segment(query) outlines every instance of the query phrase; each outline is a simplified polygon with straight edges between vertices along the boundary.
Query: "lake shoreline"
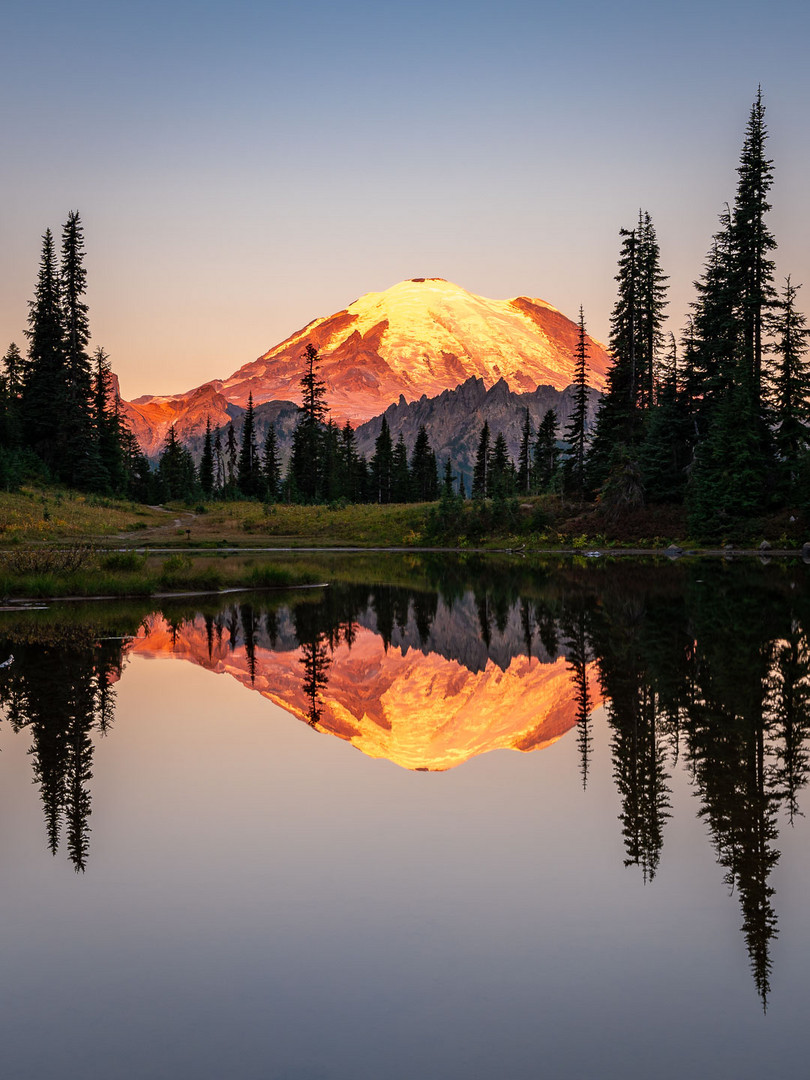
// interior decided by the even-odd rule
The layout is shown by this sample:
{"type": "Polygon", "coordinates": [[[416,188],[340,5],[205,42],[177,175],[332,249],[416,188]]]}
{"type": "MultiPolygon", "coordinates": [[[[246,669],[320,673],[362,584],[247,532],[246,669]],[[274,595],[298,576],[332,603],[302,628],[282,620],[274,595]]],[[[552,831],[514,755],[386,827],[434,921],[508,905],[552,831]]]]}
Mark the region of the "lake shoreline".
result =
{"type": "Polygon", "coordinates": [[[243,592],[277,592],[329,588],[329,559],[351,556],[403,556],[413,559],[447,556],[464,561],[473,558],[486,562],[502,559],[505,564],[544,571],[548,560],[579,566],[634,560],[649,566],[698,561],[751,562],[787,564],[797,561],[810,565],[810,551],[799,549],[640,547],[605,548],[575,547],[538,548],[358,546],[229,546],[216,549],[188,547],[87,547],[85,560],[79,568],[61,569],[53,562],[61,555],[70,556],[73,548],[54,544],[0,550],[0,611],[24,610],[45,603],[184,599],[198,597],[220,597],[243,592]]]}

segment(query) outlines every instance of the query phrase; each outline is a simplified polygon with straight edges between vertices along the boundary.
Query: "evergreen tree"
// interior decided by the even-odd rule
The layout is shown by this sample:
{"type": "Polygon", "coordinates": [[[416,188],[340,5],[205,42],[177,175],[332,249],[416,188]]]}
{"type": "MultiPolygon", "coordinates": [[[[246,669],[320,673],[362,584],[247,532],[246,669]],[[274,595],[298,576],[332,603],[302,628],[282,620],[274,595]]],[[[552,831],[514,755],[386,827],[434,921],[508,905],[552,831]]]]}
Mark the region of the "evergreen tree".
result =
{"type": "Polygon", "coordinates": [[[258,498],[262,492],[261,463],[256,440],[255,427],[255,417],[252,394],[250,391],[247,409],[244,417],[238,465],[237,482],[238,487],[245,498],[258,498]]]}
{"type": "Polygon", "coordinates": [[[398,503],[405,503],[411,501],[412,493],[411,475],[408,464],[407,451],[401,431],[398,439],[393,449],[391,483],[391,501],[398,503]]]}
{"type": "Polygon", "coordinates": [[[509,455],[505,437],[502,433],[498,433],[493,446],[489,470],[490,490],[493,497],[498,498],[504,498],[515,493],[516,477],[514,465],[509,455]]]}
{"type": "Polygon", "coordinates": [[[341,438],[339,430],[330,417],[321,433],[321,457],[322,463],[321,498],[330,503],[342,496],[342,487],[343,479],[340,473],[340,448],[341,438]]]}
{"type": "Polygon", "coordinates": [[[555,409],[548,409],[543,418],[539,427],[533,449],[532,491],[539,493],[547,491],[551,485],[552,481],[557,469],[558,454],[557,441],[557,430],[558,424],[555,409]]]}
{"type": "Polygon", "coordinates": [[[59,463],[62,408],[66,391],[65,341],[59,277],[53,239],[49,228],[43,236],[42,252],[34,300],[30,302],[28,322],[29,357],[23,385],[22,408],[25,441],[52,471],[56,472],[59,463]]]}
{"type": "Polygon", "coordinates": [[[698,295],[693,305],[693,320],[690,356],[693,384],[687,387],[689,399],[695,403],[702,434],[705,429],[705,424],[712,411],[731,389],[737,377],[741,330],[738,314],[738,296],[735,269],[734,242],[730,211],[727,206],[720,219],[720,228],[713,238],[702,276],[695,284],[698,295]]]}
{"type": "Polygon", "coordinates": [[[805,358],[810,332],[806,325],[806,317],[796,308],[796,295],[800,286],[794,286],[788,276],[777,307],[777,313],[773,321],[775,340],[772,349],[776,356],[776,362],[770,386],[770,402],[775,431],[776,448],[784,478],[785,494],[790,497],[795,484],[798,461],[807,452],[810,440],[810,369],[805,358]]]}
{"type": "MultiPolygon", "coordinates": [[[[141,502],[149,502],[155,498],[153,490],[155,479],[147,459],[141,450],[136,438],[124,420],[119,418],[119,426],[122,460],[127,493],[132,498],[141,502]]],[[[117,398],[116,400],[116,411],[120,411],[117,398]]]]}
{"type": "Polygon", "coordinates": [[[574,408],[564,436],[567,446],[564,469],[566,487],[575,492],[582,498],[585,492],[586,422],[588,397],[587,374],[587,358],[588,354],[583,307],[580,308],[577,343],[575,347],[574,390],[574,408]]]}
{"type": "Polygon", "coordinates": [[[373,501],[380,503],[388,503],[392,501],[393,463],[393,445],[389,427],[385,415],[383,415],[380,432],[375,442],[375,452],[370,464],[372,492],[373,501]]]}
{"type": "Polygon", "coordinates": [[[264,443],[262,464],[263,468],[264,481],[268,500],[275,501],[278,497],[281,484],[281,465],[275,426],[272,422],[268,428],[264,443]]]}
{"type": "Polygon", "coordinates": [[[194,497],[197,478],[193,460],[188,450],[178,441],[173,424],[169,429],[165,443],[159,459],[157,472],[161,495],[164,500],[190,499],[194,497]]]}
{"type": "Polygon", "coordinates": [[[237,478],[237,465],[239,453],[235,430],[232,422],[229,422],[226,435],[225,461],[226,479],[226,486],[232,494],[236,488],[237,478]]]}
{"type": "Polygon", "coordinates": [[[448,458],[445,463],[441,492],[443,498],[451,498],[454,494],[454,480],[451,460],[448,458]]]}
{"type": "Polygon", "coordinates": [[[97,479],[93,485],[96,489],[121,493],[125,487],[122,444],[120,434],[120,415],[115,401],[116,397],[108,354],[99,346],[93,355],[94,365],[92,389],[92,399],[93,405],[92,418],[96,441],[96,452],[91,457],[97,464],[97,479]]]}
{"type": "Polygon", "coordinates": [[[639,274],[638,239],[635,230],[620,229],[622,244],[619,260],[619,270],[616,279],[619,284],[619,294],[612,313],[610,347],[614,361],[607,373],[605,390],[597,415],[594,434],[588,459],[589,486],[594,490],[602,486],[615,466],[617,453],[634,444],[637,437],[639,374],[639,314],[638,310],[639,274]]]}
{"type": "Polygon", "coordinates": [[[612,312],[610,346],[614,361],[607,374],[605,393],[600,404],[587,464],[590,488],[595,489],[603,486],[612,472],[616,473],[614,481],[630,467],[636,471],[637,448],[644,435],[643,423],[644,415],[654,403],[656,352],[660,344],[666,299],[666,279],[661,270],[658,244],[649,214],[640,211],[638,230],[620,230],[622,241],[617,274],[618,296],[612,312]]]}
{"type": "Polygon", "coordinates": [[[777,246],[765,220],[769,209],[768,195],[773,182],[773,162],[766,157],[765,146],[768,137],[764,121],[765,110],[760,88],[751,109],[738,169],[738,183],[732,218],[732,232],[735,261],[735,282],[740,310],[742,361],[751,373],[753,390],[757,406],[761,402],[764,335],[769,313],[774,306],[775,292],[773,284],[774,264],[769,255],[777,246]]]}
{"type": "Polygon", "coordinates": [[[213,443],[210,420],[210,415],[207,415],[205,436],[199,470],[200,485],[205,496],[211,498],[214,487],[214,460],[213,443]]]}
{"type": "Polygon", "coordinates": [[[435,454],[431,447],[425,426],[421,425],[418,431],[411,463],[411,473],[413,489],[413,496],[416,501],[423,502],[435,501],[438,497],[438,472],[435,454]]]}
{"type": "Polygon", "coordinates": [[[531,490],[532,475],[531,440],[531,422],[528,406],[525,411],[518,462],[517,482],[518,490],[522,493],[528,495],[531,490]]]}
{"type": "Polygon", "coordinates": [[[341,432],[340,459],[343,482],[342,495],[351,502],[361,502],[365,497],[365,461],[358,456],[354,431],[348,419],[341,432]]]}
{"type": "Polygon", "coordinates": [[[671,335],[669,366],[658,392],[657,403],[651,411],[641,452],[642,478],[646,495],[650,502],[658,503],[679,502],[683,500],[690,449],[690,422],[686,401],[678,392],[677,361],[677,351],[674,335],[671,335]]]}
{"type": "Polygon", "coordinates": [[[84,300],[86,285],[85,254],[83,232],[78,212],[74,211],[69,214],[62,236],[61,289],[63,316],[65,357],[65,380],[59,435],[60,462],[59,471],[62,478],[73,486],[97,488],[103,483],[90,410],[92,382],[92,368],[87,350],[90,337],[88,307],[84,300]]]}
{"type": "Polygon", "coordinates": [[[215,430],[213,444],[214,474],[214,490],[219,493],[223,491],[226,481],[226,472],[225,455],[223,450],[221,434],[221,427],[218,425],[215,430]]]}
{"type": "Polygon", "coordinates": [[[641,374],[639,390],[639,400],[642,410],[650,410],[655,403],[655,385],[658,354],[663,344],[663,329],[664,313],[667,306],[667,276],[663,274],[660,264],[660,252],[655,230],[648,212],[640,210],[638,228],[639,245],[638,258],[639,278],[638,331],[641,374]]]}
{"type": "Polygon", "coordinates": [[[490,494],[490,481],[489,472],[491,448],[490,443],[490,429],[487,421],[485,420],[480,436],[473,473],[472,492],[472,499],[484,499],[490,494]]]}
{"type": "Polygon", "coordinates": [[[305,370],[300,382],[302,393],[302,404],[300,408],[300,418],[294,434],[289,470],[289,474],[298,496],[309,502],[315,501],[319,498],[322,486],[323,472],[321,429],[326,420],[325,385],[316,372],[320,358],[317,351],[311,343],[307,346],[303,357],[305,370]]]}
{"type": "Polygon", "coordinates": [[[721,537],[726,531],[735,529],[753,516],[764,511],[768,504],[767,487],[768,450],[757,404],[752,372],[744,369],[739,381],[722,399],[711,414],[706,437],[698,444],[693,474],[688,493],[689,530],[699,537],[721,537]]]}
{"type": "Polygon", "coordinates": [[[3,373],[0,377],[0,447],[15,449],[20,446],[22,438],[22,417],[21,413],[24,366],[24,362],[17,344],[12,342],[2,360],[3,373]]]}

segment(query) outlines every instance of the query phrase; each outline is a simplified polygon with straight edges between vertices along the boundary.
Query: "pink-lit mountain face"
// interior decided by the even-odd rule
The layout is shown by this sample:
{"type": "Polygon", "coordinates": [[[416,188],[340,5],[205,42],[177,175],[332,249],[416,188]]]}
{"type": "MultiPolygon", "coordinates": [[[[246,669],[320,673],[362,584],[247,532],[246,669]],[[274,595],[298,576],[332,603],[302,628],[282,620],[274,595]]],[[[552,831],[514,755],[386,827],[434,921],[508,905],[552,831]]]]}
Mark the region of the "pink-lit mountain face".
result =
{"type": "MultiPolygon", "coordinates": [[[[319,318],[226,379],[213,381],[186,393],[167,397],[143,397],[125,405],[126,414],[143,449],[153,455],[162,445],[172,423],[182,441],[199,435],[210,415],[212,426],[229,423],[228,405],[246,406],[252,392],[254,404],[272,401],[299,402],[303,352],[309,343],[318,350],[332,418],[341,423],[348,419],[354,426],[370,419],[403,397],[407,402],[451,390],[472,377],[482,378],[487,389],[502,379],[515,391],[533,391],[540,385],[562,390],[573,381],[577,325],[543,300],[523,297],[500,301],[477,296],[442,278],[406,280],[382,292],[366,294],[343,310],[327,318],[319,318]]],[[[603,346],[589,338],[589,385],[601,390],[610,359],[603,346]]]]}
{"type": "MultiPolygon", "coordinates": [[[[148,617],[127,648],[129,655],[184,660],[235,679],[321,732],[346,740],[371,758],[385,758],[406,769],[436,771],[451,769],[478,755],[502,748],[526,752],[546,748],[577,726],[578,698],[571,667],[563,657],[545,663],[534,657],[517,655],[500,664],[489,657],[476,669],[434,651],[394,646],[386,647],[380,635],[358,625],[352,643],[340,642],[330,654],[328,674],[320,699],[317,721],[312,721],[310,704],[303,682],[303,649],[273,649],[258,644],[251,655],[244,643],[234,643],[227,630],[216,640],[209,639],[202,618],[173,628],[158,614],[148,617]]],[[[587,666],[588,695],[591,709],[603,701],[596,664],[587,666]]]]}

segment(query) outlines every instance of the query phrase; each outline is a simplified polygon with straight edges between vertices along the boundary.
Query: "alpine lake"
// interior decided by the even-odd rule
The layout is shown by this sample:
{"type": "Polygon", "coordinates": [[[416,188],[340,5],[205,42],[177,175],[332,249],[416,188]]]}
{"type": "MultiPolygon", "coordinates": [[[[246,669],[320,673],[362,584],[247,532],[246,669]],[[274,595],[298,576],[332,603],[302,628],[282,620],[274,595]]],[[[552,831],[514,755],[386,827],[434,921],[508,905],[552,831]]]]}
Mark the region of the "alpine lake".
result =
{"type": "Polygon", "coordinates": [[[0,824],[3,1075],[14,1080],[393,1080],[779,1078],[802,1076],[810,1053],[810,799],[810,566],[793,559],[506,559],[488,555],[321,555],[324,587],[130,602],[65,603],[0,613],[0,824]]]}

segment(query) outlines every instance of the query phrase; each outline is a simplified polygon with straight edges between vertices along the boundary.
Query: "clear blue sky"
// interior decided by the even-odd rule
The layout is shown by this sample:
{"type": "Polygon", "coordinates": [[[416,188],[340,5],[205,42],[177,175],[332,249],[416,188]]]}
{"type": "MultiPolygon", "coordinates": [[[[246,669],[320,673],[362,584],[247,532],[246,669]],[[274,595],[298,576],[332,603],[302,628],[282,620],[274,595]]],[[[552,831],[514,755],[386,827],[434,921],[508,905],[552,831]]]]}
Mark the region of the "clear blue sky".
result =
{"type": "Polygon", "coordinates": [[[679,330],[723,203],[734,198],[737,159],[751,102],[761,81],[777,180],[772,195],[778,272],[809,283],[800,298],[810,307],[810,214],[807,209],[810,4],[795,2],[636,3],[560,2],[258,3],[5,0],[0,15],[0,109],[3,137],[3,211],[0,220],[0,348],[22,337],[45,227],[59,231],[70,209],[79,209],[85,225],[93,342],[109,350],[125,396],[178,391],[232,372],[311,319],[341,309],[361,294],[412,276],[443,276],[485,296],[539,295],[573,316],[582,302],[591,332],[607,337],[620,226],[632,224],[640,206],[650,210],[659,233],[665,271],[671,276],[673,329],[679,330]]]}

